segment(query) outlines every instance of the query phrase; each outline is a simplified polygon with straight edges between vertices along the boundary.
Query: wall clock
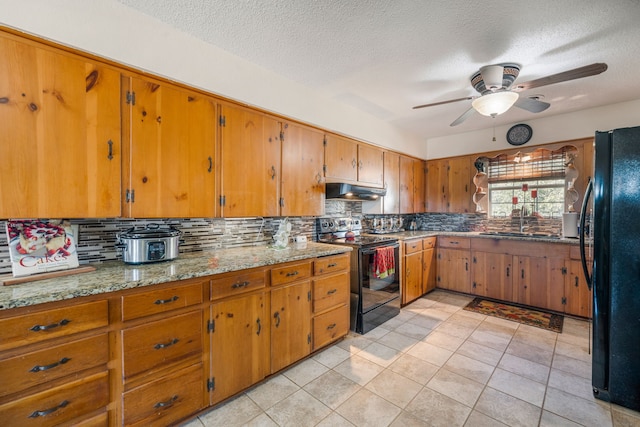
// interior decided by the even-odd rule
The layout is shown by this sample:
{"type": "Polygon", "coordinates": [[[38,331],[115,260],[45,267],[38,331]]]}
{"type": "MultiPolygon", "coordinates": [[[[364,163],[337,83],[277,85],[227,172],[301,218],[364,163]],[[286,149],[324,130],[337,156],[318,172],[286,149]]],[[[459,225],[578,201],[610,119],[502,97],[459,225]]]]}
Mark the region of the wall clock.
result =
{"type": "Polygon", "coordinates": [[[532,136],[532,129],[529,125],[523,124],[516,124],[509,129],[506,136],[508,143],[515,146],[519,146],[524,144],[530,140],[532,136]]]}

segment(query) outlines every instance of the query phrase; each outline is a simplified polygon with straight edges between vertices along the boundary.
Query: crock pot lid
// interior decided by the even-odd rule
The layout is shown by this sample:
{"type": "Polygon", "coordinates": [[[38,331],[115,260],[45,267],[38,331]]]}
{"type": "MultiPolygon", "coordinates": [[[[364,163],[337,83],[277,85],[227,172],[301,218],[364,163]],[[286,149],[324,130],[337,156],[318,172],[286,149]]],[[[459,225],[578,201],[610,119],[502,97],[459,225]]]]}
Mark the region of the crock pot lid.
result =
{"type": "Polygon", "coordinates": [[[172,227],[163,229],[159,228],[151,228],[149,227],[141,229],[135,229],[135,227],[120,234],[120,238],[130,238],[134,239],[145,238],[162,238],[179,236],[181,233],[180,231],[172,227]]]}

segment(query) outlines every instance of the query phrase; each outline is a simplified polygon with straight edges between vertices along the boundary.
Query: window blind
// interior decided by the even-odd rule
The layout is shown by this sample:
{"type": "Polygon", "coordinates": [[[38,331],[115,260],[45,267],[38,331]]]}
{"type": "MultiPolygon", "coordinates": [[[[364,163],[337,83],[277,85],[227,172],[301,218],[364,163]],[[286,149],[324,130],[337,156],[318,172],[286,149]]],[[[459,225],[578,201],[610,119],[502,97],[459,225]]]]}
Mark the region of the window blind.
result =
{"type": "Polygon", "coordinates": [[[488,179],[489,183],[528,179],[553,178],[561,178],[565,176],[565,168],[569,159],[568,154],[576,155],[578,151],[573,147],[565,147],[554,151],[543,149],[539,149],[529,153],[518,153],[510,155],[502,154],[492,158],[488,158],[486,162],[488,171],[488,179]]]}

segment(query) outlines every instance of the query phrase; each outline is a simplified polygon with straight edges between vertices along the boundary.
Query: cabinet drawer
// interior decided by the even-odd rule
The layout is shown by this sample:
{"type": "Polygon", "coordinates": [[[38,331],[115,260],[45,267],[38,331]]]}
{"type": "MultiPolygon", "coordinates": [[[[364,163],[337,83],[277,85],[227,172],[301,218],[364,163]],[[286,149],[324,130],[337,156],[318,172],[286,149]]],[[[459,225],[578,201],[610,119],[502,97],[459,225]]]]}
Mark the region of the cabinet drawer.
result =
{"type": "Polygon", "coordinates": [[[122,331],[124,362],[124,380],[128,380],[133,376],[147,370],[155,368],[163,364],[169,364],[191,355],[201,355],[203,351],[202,342],[202,312],[198,311],[153,322],[122,331]]]}
{"type": "Polygon", "coordinates": [[[409,254],[421,251],[423,250],[422,240],[418,239],[414,239],[412,240],[407,241],[404,243],[405,247],[404,248],[405,254],[409,254]]]}
{"type": "Polygon", "coordinates": [[[320,278],[314,278],[313,283],[313,309],[314,313],[318,313],[335,306],[348,303],[350,290],[349,283],[349,272],[344,272],[339,274],[320,278]]]}
{"type": "Polygon", "coordinates": [[[345,305],[323,314],[314,317],[313,322],[313,335],[314,349],[318,349],[339,338],[347,334],[349,327],[349,306],[345,305]]]}
{"type": "Polygon", "coordinates": [[[222,298],[258,289],[265,287],[265,274],[264,270],[259,270],[240,274],[236,274],[222,278],[212,280],[212,298],[213,300],[222,298]]]}
{"type": "Polygon", "coordinates": [[[424,250],[428,249],[433,248],[436,246],[437,238],[435,237],[428,237],[430,238],[425,238],[422,240],[423,248],[424,250]]]}
{"type": "Polygon", "coordinates": [[[124,414],[124,424],[128,426],[164,426],[172,424],[203,408],[204,381],[202,364],[200,363],[174,373],[125,393],[123,398],[124,414]]]}
{"type": "Polygon", "coordinates": [[[0,361],[0,376],[3,384],[0,390],[0,397],[24,390],[37,385],[87,369],[108,363],[108,338],[106,333],[98,336],[75,341],[14,357],[0,361]]]}
{"type": "Polygon", "coordinates": [[[274,286],[290,283],[307,278],[311,277],[311,262],[302,263],[273,268],[271,271],[271,285],[274,286]]]}
{"type": "Polygon", "coordinates": [[[101,327],[108,325],[108,303],[104,300],[44,311],[0,320],[0,331],[2,331],[2,340],[0,340],[0,351],[57,337],[65,336],[101,327]]]}
{"type": "Polygon", "coordinates": [[[8,426],[53,426],[65,423],[106,406],[109,402],[109,384],[107,372],[102,372],[32,395],[8,403],[0,406],[0,414],[2,414],[2,424],[8,426]]]}
{"type": "Polygon", "coordinates": [[[347,252],[347,254],[338,255],[319,258],[314,261],[314,275],[318,275],[327,274],[337,271],[348,270],[350,266],[350,256],[347,252]]]}
{"type": "Polygon", "coordinates": [[[128,295],[122,297],[122,320],[125,321],[141,317],[164,312],[201,303],[203,299],[202,281],[190,285],[186,285],[146,292],[138,294],[128,295]]]}
{"type": "Polygon", "coordinates": [[[470,238],[443,237],[438,237],[438,247],[452,248],[469,249],[470,247],[470,238]]]}

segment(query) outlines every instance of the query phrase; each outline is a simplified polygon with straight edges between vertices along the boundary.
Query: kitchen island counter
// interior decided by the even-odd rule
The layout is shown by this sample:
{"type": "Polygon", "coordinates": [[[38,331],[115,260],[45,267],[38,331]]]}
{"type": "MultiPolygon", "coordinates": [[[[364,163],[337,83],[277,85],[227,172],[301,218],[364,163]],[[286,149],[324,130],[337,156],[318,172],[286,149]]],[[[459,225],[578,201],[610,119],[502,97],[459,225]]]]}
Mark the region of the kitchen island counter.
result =
{"type": "Polygon", "coordinates": [[[16,308],[92,295],[100,294],[181,280],[218,274],[330,255],[352,251],[350,247],[309,242],[303,246],[291,245],[282,251],[265,246],[219,249],[181,254],[177,259],[165,262],[140,265],[129,265],[119,261],[112,261],[93,265],[97,269],[92,272],[29,282],[8,286],[0,286],[0,310],[16,308]]]}

